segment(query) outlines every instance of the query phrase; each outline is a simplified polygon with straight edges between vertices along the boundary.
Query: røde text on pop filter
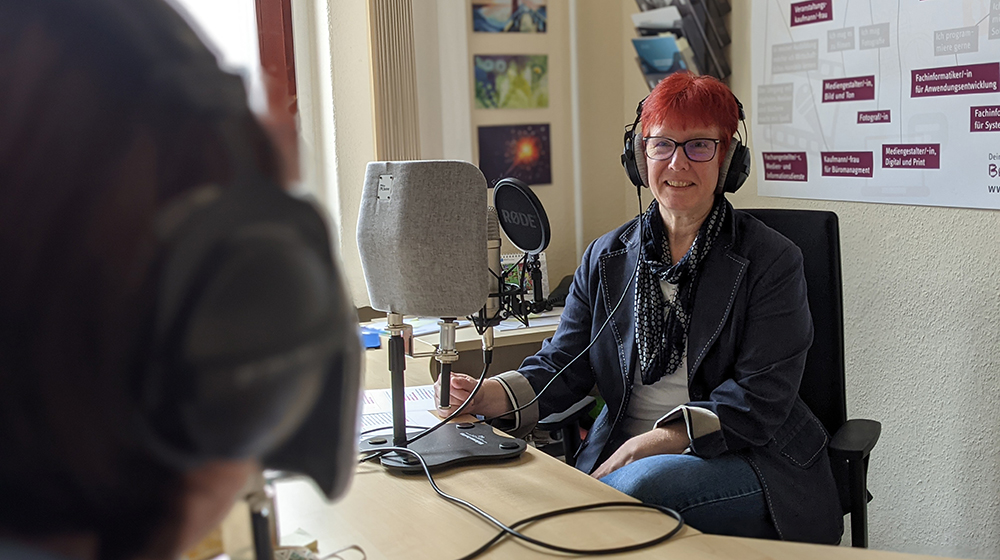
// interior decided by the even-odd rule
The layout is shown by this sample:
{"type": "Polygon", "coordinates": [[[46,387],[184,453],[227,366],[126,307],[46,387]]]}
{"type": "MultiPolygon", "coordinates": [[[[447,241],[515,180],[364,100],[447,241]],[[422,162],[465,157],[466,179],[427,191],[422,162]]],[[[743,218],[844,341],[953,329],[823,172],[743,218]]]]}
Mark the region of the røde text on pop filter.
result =
{"type": "Polygon", "coordinates": [[[462,317],[476,312],[482,307],[489,293],[486,247],[487,200],[485,194],[487,183],[480,170],[470,163],[461,161],[410,161],[406,162],[370,162],[367,167],[358,220],[357,240],[371,305],[376,310],[407,315],[434,317],[462,317]]]}
{"type": "Polygon", "coordinates": [[[550,242],[550,226],[545,212],[538,198],[525,183],[517,179],[508,177],[499,180],[494,189],[494,205],[497,211],[500,225],[507,237],[520,251],[533,255],[540,254],[550,242]]]}

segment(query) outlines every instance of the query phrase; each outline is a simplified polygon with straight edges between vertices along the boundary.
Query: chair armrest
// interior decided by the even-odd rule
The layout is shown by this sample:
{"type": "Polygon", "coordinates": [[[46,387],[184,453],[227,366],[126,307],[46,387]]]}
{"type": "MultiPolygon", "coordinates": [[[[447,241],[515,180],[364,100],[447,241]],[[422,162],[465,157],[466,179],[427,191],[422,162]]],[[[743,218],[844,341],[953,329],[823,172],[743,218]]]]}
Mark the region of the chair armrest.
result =
{"type": "Polygon", "coordinates": [[[829,445],[829,453],[832,458],[853,461],[865,459],[869,455],[879,438],[882,425],[876,421],[865,419],[849,419],[834,435],[829,445]]]}
{"type": "Polygon", "coordinates": [[[580,419],[588,414],[593,406],[595,401],[594,396],[587,396],[582,399],[566,410],[558,413],[553,413],[542,419],[536,424],[536,428],[548,431],[555,431],[560,430],[567,426],[577,423],[580,419]]]}

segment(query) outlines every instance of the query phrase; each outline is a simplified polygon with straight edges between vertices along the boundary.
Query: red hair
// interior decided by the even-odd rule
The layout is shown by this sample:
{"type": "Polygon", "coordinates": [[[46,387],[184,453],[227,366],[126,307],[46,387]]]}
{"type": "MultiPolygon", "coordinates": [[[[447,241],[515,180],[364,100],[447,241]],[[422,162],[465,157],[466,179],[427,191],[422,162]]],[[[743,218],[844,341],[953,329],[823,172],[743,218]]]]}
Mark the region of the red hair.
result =
{"type": "Polygon", "coordinates": [[[718,128],[722,134],[720,145],[723,155],[728,150],[732,137],[736,133],[739,121],[739,110],[735,96],[728,87],[714,77],[705,75],[694,75],[688,72],[677,72],[668,76],[658,83],[643,104],[641,119],[644,137],[653,124],[664,124],[684,130],[691,126],[713,126],[718,128]]]}

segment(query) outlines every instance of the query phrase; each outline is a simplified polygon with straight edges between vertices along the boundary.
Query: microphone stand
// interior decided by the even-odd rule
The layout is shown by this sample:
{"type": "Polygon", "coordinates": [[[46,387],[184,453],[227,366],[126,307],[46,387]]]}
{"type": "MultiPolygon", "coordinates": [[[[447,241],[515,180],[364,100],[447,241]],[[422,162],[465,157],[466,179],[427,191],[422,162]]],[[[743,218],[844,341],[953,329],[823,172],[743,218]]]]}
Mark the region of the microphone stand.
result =
{"type": "Polygon", "coordinates": [[[515,318],[526,327],[530,327],[530,314],[550,311],[553,307],[551,302],[543,296],[542,275],[540,259],[537,254],[525,253],[516,266],[520,271],[518,278],[518,284],[508,293],[504,291],[501,300],[505,315],[515,318]],[[530,292],[525,280],[529,278],[531,282],[532,300],[525,297],[530,292]]]}
{"type": "Polygon", "coordinates": [[[439,325],[439,346],[435,353],[435,358],[440,365],[440,378],[441,382],[440,409],[446,409],[450,407],[450,391],[446,390],[450,385],[450,378],[452,363],[458,360],[458,354],[455,348],[456,331],[457,325],[454,318],[443,318],[439,325]]]}
{"type": "MultiPolygon", "coordinates": [[[[388,349],[392,405],[393,427],[393,447],[406,447],[407,437],[405,426],[405,345],[402,335],[405,325],[402,320],[402,315],[395,313],[387,313],[387,329],[390,334],[388,349]]],[[[409,454],[404,458],[413,459],[409,454]]]]}
{"type": "Polygon", "coordinates": [[[257,472],[251,482],[250,488],[244,498],[250,510],[251,526],[256,560],[273,560],[274,535],[272,533],[272,527],[276,525],[274,506],[273,491],[262,473],[257,472]]]}
{"type": "MultiPolygon", "coordinates": [[[[391,381],[392,421],[393,436],[391,446],[408,448],[420,454],[429,468],[439,467],[473,461],[512,459],[518,456],[527,448],[524,440],[500,436],[493,432],[492,427],[481,423],[462,422],[446,424],[435,430],[414,437],[413,441],[408,441],[406,429],[405,392],[405,351],[402,333],[406,326],[403,322],[401,314],[389,312],[387,316],[387,328],[390,334],[388,349],[391,381]]],[[[446,365],[449,375],[451,364],[459,358],[455,347],[455,330],[457,324],[453,318],[444,318],[441,324],[441,343],[434,357],[442,364],[442,374],[446,365]]],[[[392,451],[383,454],[380,459],[383,466],[406,472],[423,472],[419,460],[411,454],[392,451]]],[[[374,452],[391,444],[385,436],[376,435],[363,440],[359,447],[362,452],[374,452]]],[[[448,386],[442,385],[443,392],[447,392],[448,386]]]]}
{"type": "Polygon", "coordinates": [[[542,276],[540,260],[537,254],[530,254],[527,259],[526,266],[529,272],[533,287],[533,300],[530,305],[530,310],[533,314],[551,310],[553,305],[543,296],[542,276]]]}

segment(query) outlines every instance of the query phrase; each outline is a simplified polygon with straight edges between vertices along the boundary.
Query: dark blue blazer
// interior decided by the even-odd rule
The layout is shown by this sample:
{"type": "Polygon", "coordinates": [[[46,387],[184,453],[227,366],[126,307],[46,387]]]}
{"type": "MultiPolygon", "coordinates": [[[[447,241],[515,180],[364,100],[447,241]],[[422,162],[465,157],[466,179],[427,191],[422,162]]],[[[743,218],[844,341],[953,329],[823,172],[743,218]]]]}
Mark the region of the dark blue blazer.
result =
{"type": "MultiPolygon", "coordinates": [[[[797,394],[807,354],[812,342],[812,322],[807,301],[801,253],[797,246],[748,214],[737,210],[729,213],[722,231],[700,268],[687,344],[689,406],[707,408],[719,418],[721,430],[695,436],[690,452],[708,459],[724,453],[735,453],[747,460],[759,477],[776,530],[782,539],[823,543],[838,543],[843,531],[843,518],[826,448],[829,434],[797,394]]],[[[539,403],[539,417],[564,410],[597,387],[607,403],[578,452],[576,467],[589,474],[629,438],[622,428],[622,417],[629,401],[637,360],[634,314],[634,274],[640,246],[638,220],[634,220],[592,242],[575,274],[557,333],[519,368],[536,393],[595,338],[593,346],[552,383],[539,403]]]]}

